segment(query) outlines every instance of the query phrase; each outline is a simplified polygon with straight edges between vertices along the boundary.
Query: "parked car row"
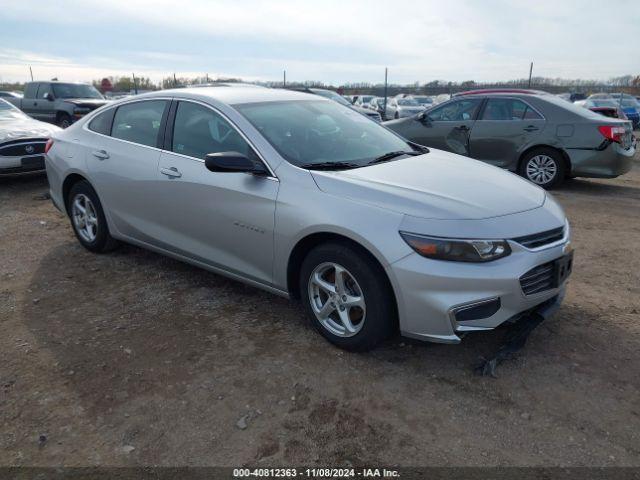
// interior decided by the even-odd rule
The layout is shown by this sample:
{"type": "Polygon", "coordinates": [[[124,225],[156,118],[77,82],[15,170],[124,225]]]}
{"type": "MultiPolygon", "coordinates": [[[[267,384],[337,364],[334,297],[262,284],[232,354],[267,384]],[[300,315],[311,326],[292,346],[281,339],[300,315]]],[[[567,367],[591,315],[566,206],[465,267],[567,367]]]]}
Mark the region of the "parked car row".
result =
{"type": "Polygon", "coordinates": [[[583,100],[574,103],[606,116],[624,119],[627,119],[632,122],[634,128],[640,128],[640,101],[635,97],[631,95],[622,93],[596,93],[583,100]]]}
{"type": "Polygon", "coordinates": [[[370,95],[348,95],[343,97],[351,104],[360,108],[367,109],[377,112],[383,120],[396,119],[411,116],[445,100],[441,97],[439,102],[437,97],[401,93],[392,97],[388,97],[386,100],[382,97],[370,95]]]}
{"type": "MultiPolygon", "coordinates": [[[[333,91],[320,89],[292,90],[233,86],[172,89],[114,101],[81,117],[65,130],[54,128],[44,148],[51,198],[56,207],[68,216],[78,241],[91,252],[105,252],[124,241],[162,253],[284,296],[301,299],[314,327],[333,344],[351,350],[368,350],[395,331],[422,340],[457,344],[466,332],[490,329],[532,313],[548,316],[560,305],[573,260],[568,221],[558,204],[541,187],[552,188],[570,176],[614,177],[629,171],[635,150],[630,122],[605,117],[545,93],[517,90],[464,92],[438,105],[427,106],[411,95],[393,97],[394,119],[380,124],[380,115],[371,108],[352,104],[333,91]],[[489,164],[520,173],[527,181],[489,164]]],[[[25,115],[6,104],[14,115],[25,115]]]]}

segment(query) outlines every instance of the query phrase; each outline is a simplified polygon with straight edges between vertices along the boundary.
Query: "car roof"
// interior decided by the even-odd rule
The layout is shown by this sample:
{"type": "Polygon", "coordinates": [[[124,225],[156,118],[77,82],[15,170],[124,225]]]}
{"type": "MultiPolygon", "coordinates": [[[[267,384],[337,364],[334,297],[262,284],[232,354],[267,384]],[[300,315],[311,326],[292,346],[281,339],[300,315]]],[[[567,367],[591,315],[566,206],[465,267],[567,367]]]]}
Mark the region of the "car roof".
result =
{"type": "Polygon", "coordinates": [[[222,88],[211,86],[209,87],[191,87],[157,91],[137,96],[136,98],[147,98],[173,96],[176,97],[199,99],[206,97],[231,105],[238,104],[282,101],[305,100],[332,101],[320,96],[302,92],[284,89],[274,88],[249,88],[242,86],[230,86],[222,88]]]}
{"type": "Polygon", "coordinates": [[[550,95],[544,91],[528,89],[506,88],[502,89],[483,89],[471,90],[457,93],[453,94],[454,97],[470,95],[515,95],[550,95]]]}

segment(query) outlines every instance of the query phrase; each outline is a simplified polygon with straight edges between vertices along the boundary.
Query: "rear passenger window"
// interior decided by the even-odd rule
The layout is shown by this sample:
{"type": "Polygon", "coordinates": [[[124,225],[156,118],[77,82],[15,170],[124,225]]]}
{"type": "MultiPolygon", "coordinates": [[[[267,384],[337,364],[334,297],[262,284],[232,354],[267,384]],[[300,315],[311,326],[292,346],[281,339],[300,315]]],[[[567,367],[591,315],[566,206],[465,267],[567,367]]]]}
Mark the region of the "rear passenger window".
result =
{"type": "Polygon", "coordinates": [[[172,147],[173,152],[205,160],[206,155],[210,153],[230,152],[232,151],[241,153],[250,158],[256,159],[257,155],[240,134],[220,115],[211,109],[191,102],[179,102],[175,117],[172,147]]]}
{"type": "Polygon", "coordinates": [[[492,98],[487,101],[486,106],[482,115],[482,120],[497,121],[504,121],[530,119],[539,119],[543,118],[539,114],[523,101],[517,99],[501,98],[492,98]]]}
{"type": "Polygon", "coordinates": [[[93,131],[105,135],[110,135],[111,127],[114,112],[113,108],[98,115],[89,123],[88,128],[93,131]]]}
{"type": "Polygon", "coordinates": [[[123,105],[118,108],[113,119],[112,137],[148,146],[155,147],[157,146],[162,118],[167,102],[163,100],[150,100],[123,105]]]}

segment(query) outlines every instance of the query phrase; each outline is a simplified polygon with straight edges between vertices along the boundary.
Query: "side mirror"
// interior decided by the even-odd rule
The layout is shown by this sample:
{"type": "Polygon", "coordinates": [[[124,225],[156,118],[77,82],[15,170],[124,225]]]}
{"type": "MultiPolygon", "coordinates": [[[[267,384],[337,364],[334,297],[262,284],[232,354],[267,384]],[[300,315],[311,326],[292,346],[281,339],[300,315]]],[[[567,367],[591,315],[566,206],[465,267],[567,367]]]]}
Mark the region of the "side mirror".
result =
{"type": "Polygon", "coordinates": [[[213,172],[229,173],[234,172],[251,173],[257,175],[267,175],[268,173],[264,166],[259,162],[254,162],[245,155],[234,151],[226,152],[212,153],[205,156],[205,165],[207,169],[213,172]]]}
{"type": "Polygon", "coordinates": [[[423,112],[418,115],[418,120],[422,123],[426,125],[430,124],[431,122],[431,120],[428,115],[427,112],[423,112]]]}
{"type": "Polygon", "coordinates": [[[46,92],[45,94],[44,92],[43,98],[49,101],[53,101],[54,99],[52,95],[48,92],[46,92]]]}

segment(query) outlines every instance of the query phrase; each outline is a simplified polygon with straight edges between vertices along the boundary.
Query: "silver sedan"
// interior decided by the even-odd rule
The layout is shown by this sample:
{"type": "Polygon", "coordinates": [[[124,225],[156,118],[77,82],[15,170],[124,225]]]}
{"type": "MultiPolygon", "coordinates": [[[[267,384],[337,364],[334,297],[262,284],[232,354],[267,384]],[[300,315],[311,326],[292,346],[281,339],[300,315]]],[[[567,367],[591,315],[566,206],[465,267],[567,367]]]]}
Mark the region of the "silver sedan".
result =
{"type": "Polygon", "coordinates": [[[456,343],[469,331],[490,329],[534,310],[547,315],[561,303],[572,260],[569,226],[562,209],[547,192],[508,172],[464,157],[411,144],[379,124],[335,102],[313,95],[285,90],[211,87],[158,92],[116,102],[92,113],[64,131],[56,133],[47,148],[47,170],[53,203],[70,218],[71,225],[80,243],[92,252],[105,252],[125,241],[303,302],[312,325],[331,342],[349,350],[367,350],[398,330],[405,335],[429,341],[456,343]]]}

